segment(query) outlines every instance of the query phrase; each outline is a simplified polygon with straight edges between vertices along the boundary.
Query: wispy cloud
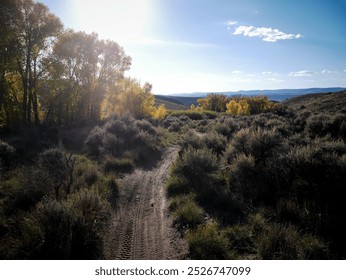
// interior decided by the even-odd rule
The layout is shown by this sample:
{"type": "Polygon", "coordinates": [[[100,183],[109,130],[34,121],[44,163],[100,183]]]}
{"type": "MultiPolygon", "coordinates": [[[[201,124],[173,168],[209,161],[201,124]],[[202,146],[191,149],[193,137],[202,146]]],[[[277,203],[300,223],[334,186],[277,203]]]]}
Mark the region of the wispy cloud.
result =
{"type": "Polygon", "coordinates": [[[243,25],[239,26],[238,25],[237,21],[233,21],[231,20],[226,23],[227,25],[227,29],[231,31],[232,27],[237,26],[232,34],[235,35],[241,35],[249,37],[258,37],[262,38],[263,41],[270,42],[276,42],[280,40],[285,40],[298,39],[302,37],[302,35],[300,34],[292,34],[286,33],[277,29],[269,27],[263,27],[247,26],[243,25]]]}
{"type": "Polygon", "coordinates": [[[227,26],[231,26],[236,25],[239,23],[236,21],[229,20],[228,22],[227,20],[227,24],[226,22],[227,26]]]}
{"type": "Polygon", "coordinates": [[[291,77],[311,77],[314,73],[313,71],[303,70],[302,71],[290,72],[289,75],[291,77]]]}
{"type": "Polygon", "coordinates": [[[276,83],[280,83],[285,81],[283,79],[279,79],[274,77],[273,78],[269,78],[268,81],[275,82],[276,83]]]}
{"type": "Polygon", "coordinates": [[[230,73],[234,74],[242,74],[243,72],[239,70],[235,70],[230,73]]]}
{"type": "Polygon", "coordinates": [[[300,34],[291,34],[285,33],[277,29],[269,28],[265,27],[245,26],[238,26],[235,30],[233,34],[236,35],[242,35],[250,37],[259,37],[264,38],[261,40],[268,42],[276,42],[280,40],[284,40],[297,39],[301,38],[303,36],[300,34]]]}
{"type": "Polygon", "coordinates": [[[324,70],[320,72],[323,74],[337,74],[338,72],[339,71],[328,70],[324,70]]]}

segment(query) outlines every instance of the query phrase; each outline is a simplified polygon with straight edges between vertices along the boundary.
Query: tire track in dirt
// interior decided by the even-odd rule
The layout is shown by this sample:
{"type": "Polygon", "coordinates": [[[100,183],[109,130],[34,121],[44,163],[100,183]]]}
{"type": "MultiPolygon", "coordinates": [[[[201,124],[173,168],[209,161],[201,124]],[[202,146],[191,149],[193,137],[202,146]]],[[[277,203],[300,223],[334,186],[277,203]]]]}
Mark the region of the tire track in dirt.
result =
{"type": "Polygon", "coordinates": [[[168,176],[170,166],[175,159],[178,153],[178,148],[174,147],[166,150],[160,162],[155,167],[150,170],[144,170],[138,169],[133,172],[122,179],[122,186],[119,192],[119,198],[117,204],[117,208],[113,213],[108,231],[107,231],[104,245],[105,259],[183,259],[187,254],[188,249],[186,243],[177,231],[173,226],[173,221],[169,211],[164,187],[168,176]]]}

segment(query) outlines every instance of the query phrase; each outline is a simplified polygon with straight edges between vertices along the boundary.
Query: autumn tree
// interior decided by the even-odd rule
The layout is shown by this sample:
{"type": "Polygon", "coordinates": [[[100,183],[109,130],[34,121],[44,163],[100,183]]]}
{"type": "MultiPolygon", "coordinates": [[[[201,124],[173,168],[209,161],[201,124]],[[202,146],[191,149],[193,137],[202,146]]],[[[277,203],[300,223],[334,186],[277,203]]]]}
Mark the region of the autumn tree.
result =
{"type": "Polygon", "coordinates": [[[138,80],[131,78],[124,78],[115,85],[113,91],[109,92],[106,97],[103,104],[103,110],[102,108],[103,117],[107,117],[115,113],[120,114],[128,114],[136,118],[140,118],[152,115],[155,110],[154,104],[155,102],[155,98],[151,91],[152,87],[149,83],[145,83],[143,87],[138,80]]]}
{"type": "Polygon", "coordinates": [[[204,110],[209,110],[217,112],[224,112],[226,109],[226,105],[228,101],[228,99],[226,95],[220,94],[210,93],[212,94],[208,94],[205,98],[198,99],[197,101],[200,107],[204,110]]]}
{"type": "Polygon", "coordinates": [[[226,108],[227,108],[226,112],[229,114],[234,115],[249,115],[250,111],[250,108],[246,98],[232,98],[229,103],[226,104],[226,108]]]}
{"type": "Polygon", "coordinates": [[[47,68],[45,64],[45,58],[49,55],[49,51],[52,46],[54,39],[63,27],[60,19],[50,12],[47,6],[41,3],[37,3],[31,0],[18,0],[18,17],[14,21],[14,26],[17,33],[21,54],[17,59],[17,70],[20,75],[23,88],[22,107],[22,120],[24,124],[30,124],[32,121],[32,113],[34,117],[34,122],[37,126],[40,122],[39,113],[39,104],[37,88],[37,82],[44,74],[47,68]]]}
{"type": "Polygon", "coordinates": [[[256,96],[247,99],[248,101],[250,112],[250,114],[255,114],[265,112],[267,112],[276,108],[277,104],[269,100],[267,96],[256,96]]]}
{"type": "Polygon", "coordinates": [[[0,72],[0,125],[6,123],[8,124],[11,120],[11,108],[10,85],[8,79],[8,75],[13,72],[16,66],[16,58],[19,52],[18,42],[17,35],[17,31],[15,28],[15,20],[18,16],[17,1],[9,0],[2,0],[0,3],[0,72]]]}
{"type": "Polygon", "coordinates": [[[109,40],[99,40],[97,33],[87,34],[84,32],[76,32],[72,30],[68,30],[59,36],[53,50],[53,61],[49,81],[54,90],[54,97],[47,100],[47,118],[57,118],[59,122],[62,118],[67,122],[73,121],[77,119],[98,119],[100,116],[100,108],[106,93],[112,91],[114,86],[119,79],[123,78],[124,72],[130,68],[131,62],[131,58],[125,54],[124,50],[116,42],[109,40]],[[62,104],[57,108],[56,104],[62,104]],[[63,112],[58,108],[63,108],[63,112]]]}
{"type": "Polygon", "coordinates": [[[154,109],[152,113],[152,117],[157,120],[162,120],[166,117],[167,113],[167,110],[164,104],[161,104],[161,105],[154,109]]]}

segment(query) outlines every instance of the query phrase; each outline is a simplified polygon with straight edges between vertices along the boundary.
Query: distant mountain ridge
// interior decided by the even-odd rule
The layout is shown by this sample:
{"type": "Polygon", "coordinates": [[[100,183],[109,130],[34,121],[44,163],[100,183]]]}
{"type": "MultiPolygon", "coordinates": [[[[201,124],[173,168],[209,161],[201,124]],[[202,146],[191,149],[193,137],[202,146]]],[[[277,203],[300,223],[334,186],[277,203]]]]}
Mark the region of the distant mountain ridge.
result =
{"type": "MultiPolygon", "coordinates": [[[[265,90],[246,90],[234,91],[218,92],[214,92],[217,93],[224,94],[228,96],[231,95],[240,95],[238,94],[245,95],[298,95],[314,93],[336,92],[339,91],[346,90],[346,88],[340,87],[331,87],[329,88],[316,88],[294,89],[287,89],[265,90]]],[[[168,96],[196,97],[203,97],[212,92],[194,92],[192,93],[181,93],[171,94],[168,96]]],[[[166,95],[161,95],[164,96],[166,95]]]]}
{"type": "MultiPolygon", "coordinates": [[[[277,101],[283,101],[287,99],[307,94],[315,94],[322,93],[337,92],[341,91],[346,90],[346,88],[338,87],[331,87],[327,88],[316,88],[294,89],[288,89],[266,90],[244,90],[238,91],[216,92],[213,93],[223,94],[227,96],[241,95],[248,96],[254,96],[263,95],[267,96],[270,100],[277,101]]],[[[212,92],[196,92],[192,93],[181,93],[166,95],[156,95],[156,99],[161,99],[182,105],[186,105],[197,104],[197,99],[205,96],[212,92]]]]}

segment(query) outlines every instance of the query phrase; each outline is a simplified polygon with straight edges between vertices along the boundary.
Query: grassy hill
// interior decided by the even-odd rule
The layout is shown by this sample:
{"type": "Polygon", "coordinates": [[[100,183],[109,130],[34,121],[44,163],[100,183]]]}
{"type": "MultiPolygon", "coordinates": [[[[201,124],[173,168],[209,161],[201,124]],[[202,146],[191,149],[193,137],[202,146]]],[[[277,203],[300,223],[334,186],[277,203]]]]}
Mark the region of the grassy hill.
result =
{"type": "Polygon", "coordinates": [[[180,101],[169,97],[157,95],[155,95],[155,106],[159,106],[163,104],[169,110],[185,110],[190,108],[190,106],[189,104],[185,104],[181,102],[180,101]]]}
{"type": "Polygon", "coordinates": [[[308,110],[314,112],[328,112],[333,114],[336,113],[346,113],[346,91],[341,91],[339,92],[318,93],[312,94],[308,94],[288,99],[282,102],[282,104],[295,111],[308,110]]]}
{"type": "Polygon", "coordinates": [[[189,109],[191,105],[192,104],[197,105],[197,99],[200,97],[187,97],[183,96],[163,95],[155,95],[156,104],[154,105],[159,105],[164,104],[168,110],[180,110],[189,109]]]}

